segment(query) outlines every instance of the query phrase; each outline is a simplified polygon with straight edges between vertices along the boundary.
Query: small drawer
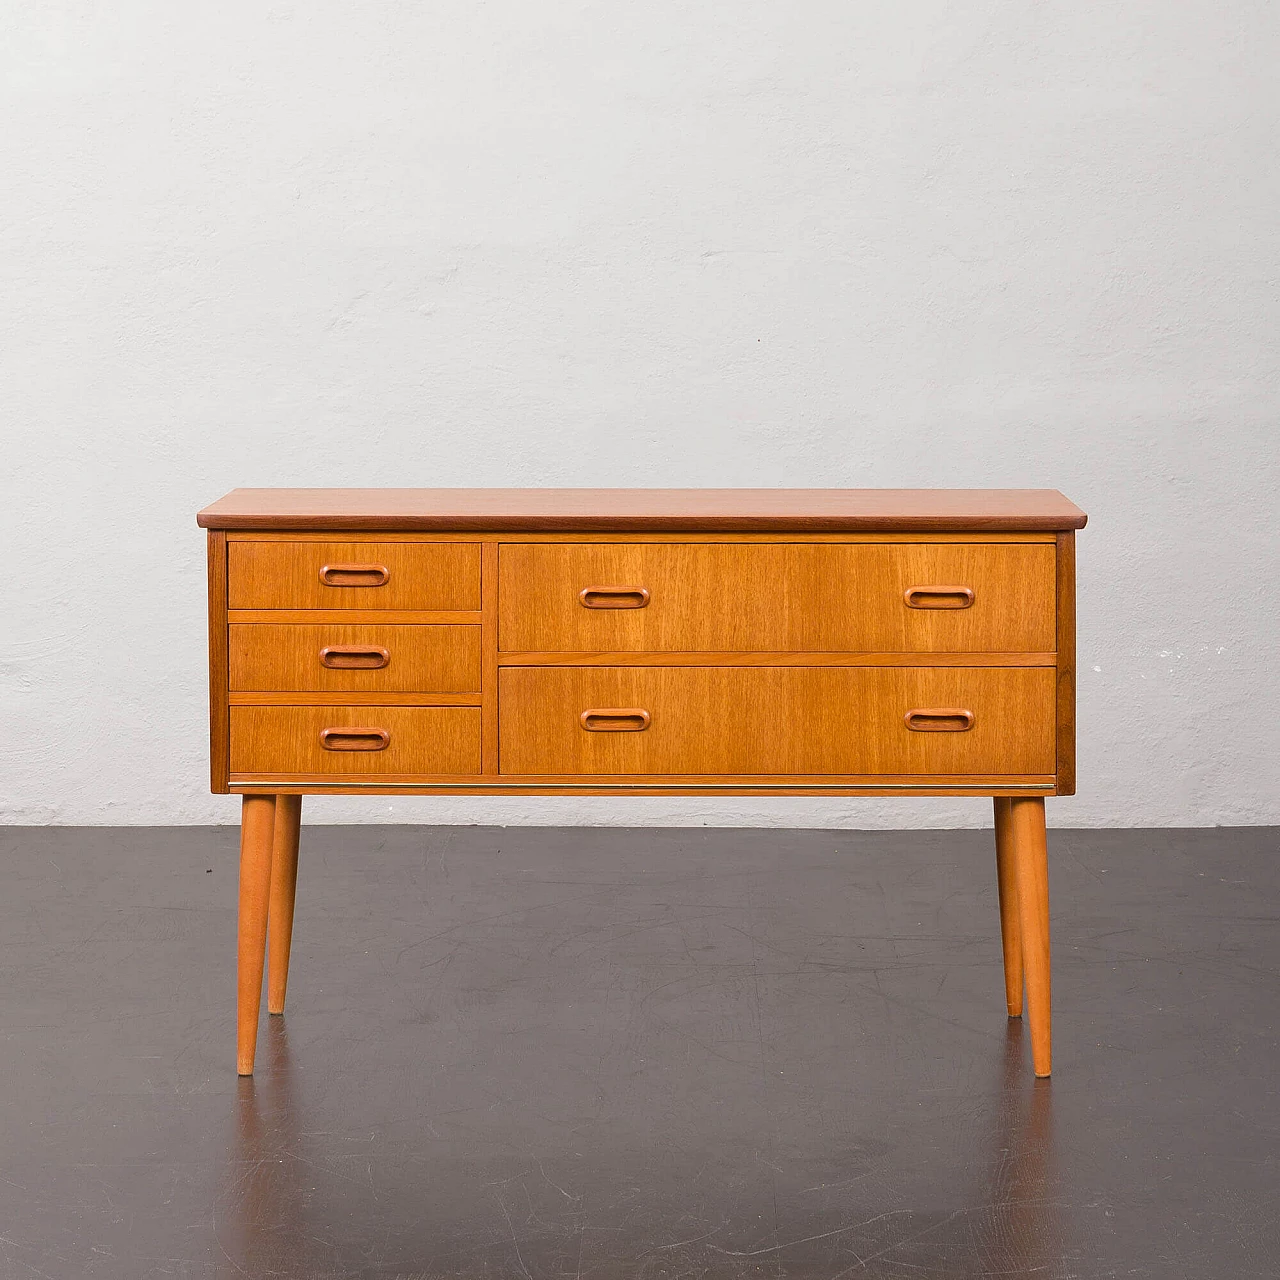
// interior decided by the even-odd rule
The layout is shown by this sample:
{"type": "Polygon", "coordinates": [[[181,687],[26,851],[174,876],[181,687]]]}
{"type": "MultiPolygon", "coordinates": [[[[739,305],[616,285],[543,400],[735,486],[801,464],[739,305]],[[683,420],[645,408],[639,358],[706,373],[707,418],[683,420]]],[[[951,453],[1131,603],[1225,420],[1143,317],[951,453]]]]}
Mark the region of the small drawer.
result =
{"type": "Polygon", "coordinates": [[[332,691],[399,692],[413,693],[476,692],[480,687],[480,627],[475,625],[233,624],[229,628],[229,687],[231,691],[325,692],[332,691]]]}
{"type": "Polygon", "coordinates": [[[228,540],[228,607],[232,609],[327,609],[446,611],[471,611],[480,609],[480,552],[478,544],[454,543],[228,540]]]}
{"type": "Polygon", "coordinates": [[[230,771],[232,775],[472,775],[480,772],[480,710],[468,707],[300,706],[231,706],[230,711],[230,771]]]}
{"type": "Polygon", "coordinates": [[[500,673],[500,771],[507,775],[919,775],[1048,776],[1055,766],[1055,673],[1053,668],[727,667],[509,667],[500,673]]]}
{"type": "Polygon", "coordinates": [[[500,550],[500,647],[507,652],[1051,652],[1055,647],[1055,547],[1050,543],[750,544],[600,544],[504,544],[500,550]]]}

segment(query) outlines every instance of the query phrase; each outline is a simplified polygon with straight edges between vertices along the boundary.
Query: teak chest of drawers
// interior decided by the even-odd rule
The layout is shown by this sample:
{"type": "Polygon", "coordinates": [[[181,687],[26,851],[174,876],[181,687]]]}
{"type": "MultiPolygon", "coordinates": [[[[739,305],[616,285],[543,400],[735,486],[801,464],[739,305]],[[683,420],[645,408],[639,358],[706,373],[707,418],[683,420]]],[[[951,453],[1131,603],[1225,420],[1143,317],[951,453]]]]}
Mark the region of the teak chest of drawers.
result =
{"type": "Polygon", "coordinates": [[[243,794],[240,874],[238,1071],[252,1074],[266,952],[269,1011],[283,1011],[293,917],[301,796],[324,793],[467,794],[992,795],[1008,1014],[1021,1015],[1025,974],[1036,1075],[1050,1074],[1050,970],[1044,796],[1074,793],[1074,535],[1086,516],[1056,491],[702,490],[236,490],[197,516],[208,531],[212,790],[243,794]]]}

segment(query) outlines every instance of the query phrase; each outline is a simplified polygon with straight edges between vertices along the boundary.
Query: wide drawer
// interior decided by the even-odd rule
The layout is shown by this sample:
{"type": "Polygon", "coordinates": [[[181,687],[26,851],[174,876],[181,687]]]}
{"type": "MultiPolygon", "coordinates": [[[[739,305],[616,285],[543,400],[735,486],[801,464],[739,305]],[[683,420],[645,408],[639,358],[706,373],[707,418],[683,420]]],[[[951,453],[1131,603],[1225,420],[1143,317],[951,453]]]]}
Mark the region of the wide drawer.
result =
{"type": "Polygon", "coordinates": [[[902,775],[1051,775],[1055,767],[1053,668],[691,667],[510,667],[500,673],[500,769],[503,774],[902,775]]]}
{"type": "Polygon", "coordinates": [[[937,543],[867,544],[609,544],[504,544],[500,550],[500,646],[506,652],[838,652],[1049,652],[1055,648],[1055,550],[1052,544],[937,543]]]}
{"type": "Polygon", "coordinates": [[[480,687],[480,627],[473,625],[361,625],[336,624],[234,624],[229,627],[229,690],[236,691],[476,692],[480,687]]]}
{"type": "Polygon", "coordinates": [[[421,775],[470,775],[480,771],[480,710],[472,707],[427,707],[231,706],[230,711],[230,774],[421,775]]]}
{"type": "Polygon", "coordinates": [[[478,544],[334,541],[227,541],[229,609],[357,609],[365,610],[472,611],[480,608],[480,553],[478,544]]]}

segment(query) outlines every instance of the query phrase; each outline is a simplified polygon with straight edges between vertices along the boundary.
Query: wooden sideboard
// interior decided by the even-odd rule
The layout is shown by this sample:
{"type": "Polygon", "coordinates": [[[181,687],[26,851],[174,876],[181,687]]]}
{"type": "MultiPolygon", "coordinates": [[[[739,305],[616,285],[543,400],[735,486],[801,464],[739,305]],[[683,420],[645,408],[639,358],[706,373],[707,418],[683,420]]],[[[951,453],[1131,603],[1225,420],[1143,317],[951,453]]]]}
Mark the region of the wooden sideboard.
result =
{"type": "Polygon", "coordinates": [[[294,908],[301,800],[304,794],[992,795],[1008,1015],[1021,1016],[1025,978],[1035,1073],[1047,1077],[1051,1066],[1049,928],[1044,796],[1074,794],[1074,534],[1087,517],[1055,490],[240,490],[198,513],[208,535],[212,791],[243,794],[239,905],[238,1072],[252,1074],[265,958],[269,1012],[283,1012],[294,908]]]}

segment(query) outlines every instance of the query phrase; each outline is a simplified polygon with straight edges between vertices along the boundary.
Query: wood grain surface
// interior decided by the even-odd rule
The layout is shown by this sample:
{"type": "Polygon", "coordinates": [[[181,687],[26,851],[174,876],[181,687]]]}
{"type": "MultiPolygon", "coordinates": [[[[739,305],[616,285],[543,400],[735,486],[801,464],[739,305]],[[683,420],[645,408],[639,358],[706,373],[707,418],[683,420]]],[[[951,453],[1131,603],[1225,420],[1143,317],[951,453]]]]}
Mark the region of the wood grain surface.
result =
{"type": "Polygon", "coordinates": [[[721,774],[1053,774],[1053,671],[1045,668],[707,668],[503,668],[500,674],[500,763],[502,774],[721,774]],[[974,727],[964,732],[912,733],[903,720],[909,711],[922,708],[961,708],[973,711],[974,727]],[[652,717],[644,732],[585,732],[580,721],[583,711],[610,708],[643,709],[652,717]]]}
{"type": "Polygon", "coordinates": [[[1058,795],[1074,795],[1076,788],[1076,602],[1075,533],[1066,532],[1058,535],[1056,548],[1057,704],[1056,711],[1057,759],[1056,766],[1058,795]]]}
{"type": "Polygon", "coordinates": [[[631,652],[607,651],[517,651],[497,654],[497,666],[705,666],[709,665],[740,666],[1012,666],[1057,666],[1057,655],[1052,652],[1007,652],[993,653],[974,651],[950,653],[937,651],[921,652],[729,652],[657,651],[639,650],[631,652]]]}
{"type": "Polygon", "coordinates": [[[1053,777],[967,775],[961,778],[932,776],[852,775],[806,777],[792,774],[776,778],[742,775],[733,777],[666,775],[510,777],[464,779],[456,776],[390,775],[327,777],[310,774],[232,775],[230,781],[232,793],[406,795],[532,795],[855,796],[1043,796],[1052,794],[1053,777]]]}
{"type": "Polygon", "coordinates": [[[229,627],[229,687],[231,691],[400,692],[479,692],[481,671],[479,626],[325,625],[233,625],[229,627]],[[386,650],[386,665],[375,669],[333,669],[322,664],[321,651],[336,646],[386,650]]]}
{"type": "Polygon", "coordinates": [[[228,544],[228,604],[231,609],[479,610],[480,606],[480,550],[475,543],[349,543],[338,540],[314,542],[232,540],[228,544]],[[390,573],[386,584],[374,586],[328,586],[320,577],[325,565],[362,564],[382,566],[390,573]]]}
{"type": "Polygon", "coordinates": [[[499,635],[503,651],[788,651],[1035,652],[1055,648],[1055,561],[1053,545],[814,545],[624,544],[503,544],[499,550],[499,635]],[[907,605],[906,591],[941,584],[973,591],[973,604],[966,608],[917,608],[907,605]],[[580,597],[585,589],[607,586],[648,592],[645,607],[585,608],[580,597]]]}
{"type": "Polygon", "coordinates": [[[381,774],[464,775],[480,773],[480,710],[473,707],[335,706],[253,706],[230,707],[230,769],[233,774],[303,773],[307,774],[365,776],[381,774]],[[365,728],[385,731],[390,737],[384,750],[330,751],[321,746],[321,731],[330,728],[365,728]]]}
{"type": "Polygon", "coordinates": [[[1056,530],[1083,528],[1087,516],[1055,490],[720,489],[236,489],[197,515],[201,527],[226,529],[489,530],[698,530],[702,531],[1013,530],[1056,530]]]}
{"type": "Polygon", "coordinates": [[[209,736],[210,758],[210,789],[213,794],[225,794],[228,790],[228,714],[227,706],[228,664],[227,585],[227,550],[225,533],[212,529],[207,536],[207,585],[208,667],[210,706],[209,736]]]}

